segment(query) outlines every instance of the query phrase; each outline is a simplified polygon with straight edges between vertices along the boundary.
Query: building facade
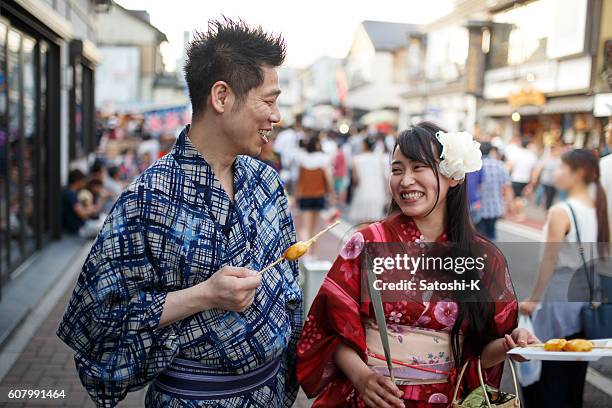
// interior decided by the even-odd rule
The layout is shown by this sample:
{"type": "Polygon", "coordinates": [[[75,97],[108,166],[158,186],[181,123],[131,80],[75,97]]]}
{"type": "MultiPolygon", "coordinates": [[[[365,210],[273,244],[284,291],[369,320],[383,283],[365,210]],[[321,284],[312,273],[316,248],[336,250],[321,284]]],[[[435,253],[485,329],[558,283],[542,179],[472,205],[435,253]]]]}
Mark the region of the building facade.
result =
{"type": "Polygon", "coordinates": [[[98,11],[104,11],[107,2],[84,0],[6,0],[0,8],[0,283],[6,282],[17,269],[50,240],[61,236],[61,187],[65,184],[71,163],[83,159],[95,146],[94,89],[95,69],[100,60],[100,54],[95,46],[96,18],[98,11]]]}
{"type": "Polygon", "coordinates": [[[597,49],[594,74],[595,75],[594,98],[594,116],[601,122],[605,121],[612,116],[612,2],[608,1],[604,1],[602,5],[600,32],[597,44],[597,49]]]}
{"type": "Polygon", "coordinates": [[[610,92],[612,42],[608,41],[612,33],[612,7],[608,2],[600,0],[472,0],[457,1],[452,12],[423,27],[421,36],[413,36],[409,47],[410,85],[400,109],[400,128],[423,119],[435,121],[450,130],[484,130],[484,134],[501,137],[506,140],[514,136],[525,137],[543,145],[559,138],[579,146],[596,146],[602,143],[602,121],[596,118],[610,115],[606,107],[612,103],[610,92]]]}
{"type": "Polygon", "coordinates": [[[594,115],[598,78],[597,70],[603,68],[603,58],[598,68],[598,56],[603,54],[604,43],[599,40],[603,28],[602,23],[610,19],[611,9],[600,0],[538,0],[527,2],[506,2],[489,10],[490,24],[486,29],[491,42],[487,47],[487,60],[483,94],[485,101],[480,112],[480,121],[487,132],[507,139],[515,135],[529,139],[542,146],[550,145],[559,140],[581,147],[598,147],[603,139],[602,124],[594,115]]]}
{"type": "Polygon", "coordinates": [[[484,54],[481,49],[483,20],[482,12],[486,7],[484,2],[457,2],[452,12],[422,27],[419,35],[412,36],[409,49],[410,83],[409,89],[402,95],[404,99],[400,109],[400,129],[423,120],[429,120],[439,124],[448,131],[466,130],[471,131],[476,127],[478,109],[482,96],[482,78],[484,71],[484,54]]]}
{"type": "Polygon", "coordinates": [[[166,35],[152,24],[147,11],[126,9],[114,2],[108,12],[99,16],[97,27],[97,45],[103,58],[98,70],[96,85],[96,105],[104,113],[127,112],[143,112],[187,104],[187,94],[185,90],[185,83],[172,73],[166,73],[160,47],[167,39],[166,35]]]}
{"type": "Polygon", "coordinates": [[[398,109],[401,103],[401,94],[407,89],[409,78],[408,49],[410,36],[418,32],[418,27],[412,24],[372,21],[364,21],[358,27],[344,64],[347,86],[345,105],[349,108],[366,111],[384,109],[398,109]]]}

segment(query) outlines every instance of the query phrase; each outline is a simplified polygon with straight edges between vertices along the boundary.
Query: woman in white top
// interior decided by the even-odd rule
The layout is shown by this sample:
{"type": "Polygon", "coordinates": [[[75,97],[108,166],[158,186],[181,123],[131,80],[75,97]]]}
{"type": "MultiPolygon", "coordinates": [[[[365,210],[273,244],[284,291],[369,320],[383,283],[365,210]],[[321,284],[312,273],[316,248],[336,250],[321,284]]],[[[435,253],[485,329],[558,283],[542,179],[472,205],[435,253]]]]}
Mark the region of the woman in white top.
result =
{"type": "MultiPolygon", "coordinates": [[[[592,247],[591,243],[610,243],[610,235],[605,193],[601,186],[599,168],[597,159],[591,151],[584,149],[576,149],[565,153],[561,158],[561,163],[555,174],[555,184],[558,189],[567,191],[569,200],[555,205],[550,208],[545,229],[546,242],[535,285],[528,300],[519,304],[519,311],[524,314],[533,315],[534,332],[543,342],[552,337],[572,338],[583,337],[580,313],[583,303],[567,301],[567,284],[576,271],[581,270],[582,261],[578,251],[576,228],[586,249],[592,247]],[[591,185],[595,188],[596,196],[592,197],[590,193],[591,185]],[[573,220],[572,209],[575,215],[577,223],[573,220]]],[[[527,406],[540,408],[555,407],[580,408],[582,404],[582,396],[588,363],[552,361],[543,361],[540,380],[522,390],[527,406]]]]}
{"type": "Polygon", "coordinates": [[[351,221],[358,224],[379,221],[384,218],[388,200],[387,177],[388,177],[387,164],[387,160],[384,154],[374,151],[374,145],[375,141],[366,137],[363,141],[363,153],[358,154],[353,158],[352,167],[352,180],[354,192],[349,213],[351,221]]]}

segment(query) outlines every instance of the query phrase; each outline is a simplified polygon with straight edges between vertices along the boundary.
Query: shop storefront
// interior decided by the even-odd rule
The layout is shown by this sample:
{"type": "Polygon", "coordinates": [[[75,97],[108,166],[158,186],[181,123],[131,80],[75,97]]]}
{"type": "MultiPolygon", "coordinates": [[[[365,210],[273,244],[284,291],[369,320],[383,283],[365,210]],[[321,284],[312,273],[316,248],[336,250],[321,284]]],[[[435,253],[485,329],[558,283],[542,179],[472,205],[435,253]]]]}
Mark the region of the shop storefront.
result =
{"type": "MultiPolygon", "coordinates": [[[[90,41],[83,42],[75,37],[71,22],[44,2],[28,1],[4,1],[0,10],[0,286],[17,275],[30,258],[48,242],[61,237],[61,188],[71,162],[85,157],[93,148],[94,118],[93,88],[95,56],[97,52],[90,41]]],[[[78,17],[76,6],[71,4],[73,20],[78,17]]],[[[61,6],[60,2],[54,2],[56,7],[61,6]]],[[[87,14],[80,9],[80,15],[87,14]]]]}
{"type": "Polygon", "coordinates": [[[21,21],[3,17],[0,21],[0,119],[0,261],[1,280],[6,281],[9,273],[30,256],[47,240],[58,232],[54,214],[58,211],[59,177],[59,104],[59,46],[21,21]]]}
{"type": "Polygon", "coordinates": [[[554,143],[561,142],[579,147],[596,148],[602,146],[602,123],[593,116],[594,101],[592,96],[581,95],[579,96],[557,97],[546,98],[539,106],[533,103],[520,106],[513,106],[507,102],[493,103],[489,101],[484,104],[480,110],[481,119],[485,129],[489,133],[501,137],[507,141],[513,136],[519,136],[534,142],[540,146],[549,146],[554,143]]]}
{"type": "Polygon", "coordinates": [[[96,146],[95,133],[95,114],[94,91],[95,87],[94,78],[94,64],[84,54],[84,43],[80,40],[72,40],[69,46],[71,81],[73,84],[69,93],[69,110],[70,124],[69,128],[70,142],[69,144],[70,148],[69,154],[70,160],[77,160],[84,157],[90,152],[94,151],[96,146]]]}

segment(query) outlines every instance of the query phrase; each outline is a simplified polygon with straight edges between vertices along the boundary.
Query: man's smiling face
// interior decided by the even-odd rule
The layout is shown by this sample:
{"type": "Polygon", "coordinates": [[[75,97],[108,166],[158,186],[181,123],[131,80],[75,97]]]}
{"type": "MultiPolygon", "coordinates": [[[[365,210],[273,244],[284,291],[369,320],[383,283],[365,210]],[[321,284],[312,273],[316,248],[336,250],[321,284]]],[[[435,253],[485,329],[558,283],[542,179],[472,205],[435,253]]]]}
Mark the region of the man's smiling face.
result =
{"type": "Polygon", "coordinates": [[[264,144],[268,143],[268,137],[275,123],[281,120],[277,104],[277,100],[280,92],[278,81],[278,75],[275,69],[267,66],[263,66],[264,81],[261,85],[250,90],[242,101],[237,101],[234,95],[231,103],[223,114],[224,131],[227,141],[236,155],[242,154],[253,156],[259,155],[264,144]]]}

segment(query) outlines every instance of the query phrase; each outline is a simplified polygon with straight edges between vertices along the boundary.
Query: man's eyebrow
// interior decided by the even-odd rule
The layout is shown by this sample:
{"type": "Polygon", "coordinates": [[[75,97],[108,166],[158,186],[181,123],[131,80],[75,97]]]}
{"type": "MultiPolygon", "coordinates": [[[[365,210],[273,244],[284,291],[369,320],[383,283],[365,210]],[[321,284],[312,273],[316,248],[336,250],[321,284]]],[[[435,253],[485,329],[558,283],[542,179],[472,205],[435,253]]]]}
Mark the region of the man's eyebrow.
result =
{"type": "Polygon", "coordinates": [[[276,96],[280,95],[282,91],[279,89],[274,89],[263,96],[269,97],[267,96],[276,96]]]}

